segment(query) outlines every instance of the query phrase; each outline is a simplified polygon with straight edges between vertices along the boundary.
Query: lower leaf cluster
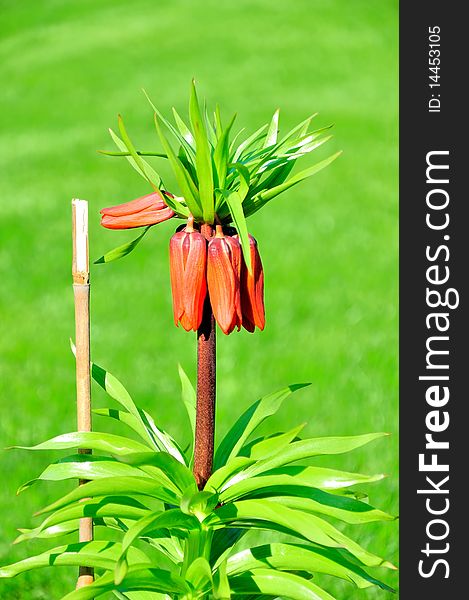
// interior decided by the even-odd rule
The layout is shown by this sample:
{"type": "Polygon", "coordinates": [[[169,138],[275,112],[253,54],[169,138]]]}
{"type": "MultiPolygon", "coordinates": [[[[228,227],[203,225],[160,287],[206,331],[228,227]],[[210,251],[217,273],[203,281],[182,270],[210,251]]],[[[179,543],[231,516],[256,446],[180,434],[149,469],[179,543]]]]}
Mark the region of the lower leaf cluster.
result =
{"type": "MultiPolygon", "coordinates": [[[[84,479],[88,481],[38,512],[44,520],[34,529],[22,529],[17,542],[40,538],[52,539],[77,531],[80,518],[93,517],[97,539],[103,528],[113,533],[115,541],[99,539],[90,542],[59,545],[48,551],[0,569],[0,577],[11,577],[28,570],[49,566],[85,566],[94,568],[97,575],[94,584],[70,592],[63,600],[87,600],[111,593],[121,600],[261,598],[267,596],[297,600],[328,600],[333,597],[315,581],[315,574],[325,574],[345,580],[360,588],[374,586],[393,591],[367,571],[372,567],[395,568],[392,564],[361,546],[331,523],[329,519],[355,524],[394,520],[391,516],[366,502],[366,496],[352,489],[355,485],[377,481],[384,476],[349,473],[302,463],[317,456],[347,453],[379,438],[386,434],[303,439],[299,437],[301,426],[280,434],[253,439],[253,434],[262,422],[277,411],[285,398],[303,385],[292,386],[258,400],[236,422],[222,441],[215,456],[215,470],[202,491],[198,490],[191,468],[191,447],[185,453],[171,436],[159,429],[149,414],[137,408],[127,391],[115,377],[97,365],[93,365],[92,376],[121,407],[95,410],[102,416],[120,421],[137,433],[140,440],[107,433],[72,433],[59,436],[29,449],[65,450],[85,446],[96,454],[72,454],[48,466],[39,477],[22,486],[21,492],[41,480],[84,479]],[[247,532],[260,531],[254,543],[247,544],[247,532]]],[[[180,369],[184,403],[187,408],[193,429],[195,393],[185,373],[180,369]]]]}

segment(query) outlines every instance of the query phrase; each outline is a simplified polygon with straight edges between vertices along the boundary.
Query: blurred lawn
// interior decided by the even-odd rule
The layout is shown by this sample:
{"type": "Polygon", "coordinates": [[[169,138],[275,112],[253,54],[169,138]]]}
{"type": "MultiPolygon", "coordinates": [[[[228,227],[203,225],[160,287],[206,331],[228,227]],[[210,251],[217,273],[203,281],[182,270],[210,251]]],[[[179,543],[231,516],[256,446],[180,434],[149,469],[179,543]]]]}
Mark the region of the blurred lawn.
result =
{"type": "MultiPolygon", "coordinates": [[[[190,77],[197,76],[200,94],[220,103],[226,115],[238,111],[238,124],[252,129],[268,120],[274,108],[280,105],[285,128],[319,110],[318,125],[335,122],[335,137],[315,158],[343,149],[345,154],[326,171],[284,195],[250,221],[251,230],[259,240],[266,271],[267,328],[263,334],[219,336],[218,434],[222,435],[236,415],[260,395],[296,381],[313,381],[312,387],[293,396],[271,425],[283,428],[308,420],[308,434],[333,435],[397,429],[397,1],[297,0],[287,3],[258,0],[219,1],[151,0],[43,0],[19,2],[0,0],[0,81],[0,179],[2,203],[0,242],[1,287],[0,386],[3,411],[0,426],[0,446],[34,443],[74,429],[74,367],[68,340],[73,331],[73,306],[70,277],[70,200],[73,195],[91,201],[91,257],[133,237],[131,232],[109,232],[99,228],[98,209],[149,192],[145,184],[124,161],[97,156],[96,149],[112,147],[106,130],[121,111],[131,134],[143,149],[155,148],[152,115],[139,89],[145,87],[159,107],[185,109],[190,77]],[[292,199],[303,206],[301,212],[292,210],[292,199]]],[[[166,244],[175,224],[167,223],[155,228],[132,256],[116,264],[93,268],[92,337],[94,359],[120,377],[143,407],[150,409],[172,434],[185,437],[189,431],[178,397],[177,361],[194,376],[194,337],[172,326],[166,244]]],[[[15,499],[17,486],[36,475],[53,455],[1,452],[0,565],[22,557],[34,547],[10,546],[16,527],[29,527],[32,513],[62,491],[60,485],[39,485],[15,499]]],[[[397,513],[397,435],[345,457],[336,457],[327,464],[350,470],[389,473],[389,479],[369,489],[372,504],[397,513]]],[[[58,598],[74,585],[75,569],[37,571],[0,583],[0,598],[30,600],[58,598]]],[[[372,550],[397,561],[397,524],[383,524],[352,532],[372,550]]],[[[361,592],[334,582],[332,589],[342,598],[379,598],[387,594],[373,590],[361,592]]],[[[103,394],[94,389],[95,405],[107,405],[103,394]]],[[[397,576],[384,572],[385,580],[396,586],[397,576]]],[[[95,428],[108,426],[95,420],[95,428]]]]}

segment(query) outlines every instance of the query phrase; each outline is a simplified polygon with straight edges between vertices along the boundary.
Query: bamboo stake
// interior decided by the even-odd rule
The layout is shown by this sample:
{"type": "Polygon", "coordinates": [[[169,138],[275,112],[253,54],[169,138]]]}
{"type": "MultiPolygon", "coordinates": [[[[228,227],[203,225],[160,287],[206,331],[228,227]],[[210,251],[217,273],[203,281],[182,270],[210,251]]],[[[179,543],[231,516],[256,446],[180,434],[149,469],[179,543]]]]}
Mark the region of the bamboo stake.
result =
{"type": "MultiPolygon", "coordinates": [[[[75,311],[76,378],[77,402],[77,431],[91,432],[90,335],[90,322],[89,301],[90,295],[89,272],[88,233],[88,201],[75,199],[72,202],[72,220],[73,254],[72,268],[75,311]]],[[[93,523],[92,518],[84,518],[79,521],[79,542],[93,541],[93,523]]],[[[76,588],[80,588],[90,584],[94,581],[93,569],[88,567],[80,567],[76,588]]],[[[91,454],[89,449],[78,449],[79,454],[91,454]]],[[[87,483],[83,479],[78,484],[87,483]]]]}

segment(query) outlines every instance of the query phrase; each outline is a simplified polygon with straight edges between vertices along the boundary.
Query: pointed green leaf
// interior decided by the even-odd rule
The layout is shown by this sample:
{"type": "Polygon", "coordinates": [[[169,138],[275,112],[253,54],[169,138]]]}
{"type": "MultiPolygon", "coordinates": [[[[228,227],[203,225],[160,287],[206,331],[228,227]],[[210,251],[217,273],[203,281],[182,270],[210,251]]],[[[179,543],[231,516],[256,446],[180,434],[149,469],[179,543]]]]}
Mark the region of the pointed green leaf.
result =
{"type": "Polygon", "coordinates": [[[218,183],[218,187],[222,189],[225,185],[225,182],[229,160],[229,135],[235,120],[236,116],[235,114],[225,130],[221,130],[221,134],[216,145],[214,153],[214,161],[217,174],[218,183]]]}
{"type": "Polygon", "coordinates": [[[276,543],[246,549],[228,558],[227,563],[227,573],[231,577],[253,569],[270,567],[278,570],[297,571],[306,571],[312,574],[322,573],[343,579],[352,583],[359,588],[367,588],[376,585],[387,591],[394,591],[386,585],[372,577],[361,568],[346,559],[336,550],[311,546],[276,543]]]}
{"type": "Polygon", "coordinates": [[[240,473],[244,473],[249,467],[255,463],[254,459],[249,458],[242,456],[234,456],[224,465],[214,471],[207,482],[204,489],[208,491],[217,492],[222,489],[225,482],[229,481],[240,473]]]}
{"type": "Polygon", "coordinates": [[[216,508],[218,501],[218,494],[207,491],[199,491],[193,488],[188,488],[181,498],[180,507],[184,513],[194,515],[201,521],[216,508]]]}
{"type": "Polygon", "coordinates": [[[136,406],[127,390],[119,380],[113,375],[100,366],[92,362],[91,369],[91,374],[93,379],[106,391],[109,396],[115,400],[129,412],[139,422],[139,435],[144,439],[150,448],[158,450],[161,449],[157,442],[148,430],[144,423],[139,410],[136,406]]]}
{"type": "Polygon", "coordinates": [[[165,594],[176,594],[182,597],[186,594],[189,594],[189,587],[181,577],[168,571],[154,568],[150,569],[137,565],[130,568],[124,580],[119,585],[115,584],[113,573],[106,574],[99,578],[92,584],[75,590],[66,595],[62,600],[92,600],[108,592],[115,591],[119,591],[124,593],[134,591],[143,590],[159,592],[165,594]]]}
{"type": "Polygon", "coordinates": [[[142,90],[147,100],[160,121],[161,121],[181,146],[191,163],[195,166],[195,150],[193,144],[189,143],[181,133],[172,125],[170,121],[167,120],[154,104],[145,90],[142,90]]]}
{"type": "Polygon", "coordinates": [[[271,596],[285,598],[292,600],[334,600],[336,599],[311,581],[296,575],[270,569],[255,569],[237,577],[230,578],[230,584],[235,594],[249,594],[265,596],[271,596]]]}
{"type": "Polygon", "coordinates": [[[100,408],[96,409],[93,409],[92,412],[97,415],[111,418],[121,422],[125,424],[136,432],[146,443],[147,439],[146,433],[142,435],[141,424],[139,420],[133,415],[125,411],[120,410],[112,408],[100,408]]]}
{"type": "MultiPolygon", "coordinates": [[[[38,568],[52,566],[86,566],[108,570],[112,570],[121,552],[121,544],[109,541],[94,541],[90,542],[74,543],[57,547],[35,556],[30,557],[11,565],[0,567],[0,577],[14,577],[18,574],[38,568]]],[[[151,565],[150,559],[140,549],[132,548],[129,554],[129,562],[134,563],[151,565]]]]}
{"type": "Polygon", "coordinates": [[[137,425],[137,431],[140,435],[152,449],[167,452],[184,464],[185,462],[183,455],[175,441],[166,433],[157,428],[151,416],[137,407],[133,401],[130,395],[121,382],[113,375],[95,363],[92,363],[91,373],[93,378],[109,395],[126,409],[135,419],[134,425],[137,425]]]}
{"type": "Polygon", "coordinates": [[[141,470],[119,462],[111,458],[86,454],[76,454],[60,460],[47,466],[40,476],[25,483],[18,489],[17,494],[19,494],[38,481],[60,481],[72,479],[94,480],[108,477],[125,476],[135,476],[144,477],[145,473],[141,470]]]}
{"type": "Polygon", "coordinates": [[[284,433],[263,439],[252,446],[249,453],[249,457],[258,460],[269,456],[285,448],[291,442],[295,440],[306,424],[304,423],[284,433]]]}
{"type": "Polygon", "coordinates": [[[229,151],[230,158],[233,158],[234,161],[234,151],[236,147],[236,143],[239,137],[245,130],[245,128],[241,128],[234,136],[230,144],[229,151]]]}
{"type": "MultiPolygon", "coordinates": [[[[49,527],[46,528],[40,532],[36,532],[36,528],[32,529],[23,528],[19,528],[20,535],[12,543],[17,544],[30,539],[44,539],[50,541],[50,539],[67,535],[78,531],[80,522],[78,519],[74,521],[70,521],[49,527]]],[[[96,527],[97,522],[95,519],[94,523],[96,527]]]]}
{"type": "MultiPolygon", "coordinates": [[[[204,98],[204,104],[203,115],[207,138],[209,143],[214,148],[217,142],[217,137],[215,129],[215,121],[212,123],[209,113],[206,100],[204,98]]],[[[192,83],[195,90],[195,84],[194,79],[192,83]]]]}
{"type": "Polygon", "coordinates": [[[168,453],[182,464],[185,465],[186,461],[183,452],[181,448],[171,435],[157,427],[151,415],[143,410],[139,410],[146,426],[152,433],[159,444],[162,450],[168,453]]]}
{"type": "Polygon", "coordinates": [[[23,446],[15,446],[12,448],[28,450],[58,450],[74,448],[86,448],[106,452],[117,456],[126,454],[130,452],[150,452],[149,448],[140,443],[129,438],[101,432],[70,432],[72,433],[63,434],[31,447],[23,446]]]}
{"type": "Polygon", "coordinates": [[[94,264],[99,264],[111,262],[124,257],[131,253],[143,238],[151,226],[147,226],[139,236],[131,241],[124,244],[106,253],[98,259],[94,261],[94,264]]]}
{"type": "Polygon", "coordinates": [[[382,433],[367,434],[355,436],[334,437],[312,438],[291,443],[286,448],[270,457],[259,461],[247,469],[240,477],[251,477],[290,463],[323,455],[333,455],[346,453],[388,435],[389,434],[382,433]]]}
{"type": "Polygon", "coordinates": [[[246,200],[246,206],[248,211],[252,199],[257,195],[264,190],[267,190],[279,185],[284,182],[291,172],[296,164],[296,160],[289,160],[279,166],[262,178],[260,180],[256,185],[252,186],[249,192],[249,199],[246,200]]]}
{"type": "Polygon", "coordinates": [[[118,591],[114,590],[113,591],[114,596],[120,600],[168,600],[168,595],[156,592],[142,591],[137,591],[127,592],[124,594],[118,591]]]}
{"type": "Polygon", "coordinates": [[[322,546],[346,549],[366,566],[378,566],[394,568],[390,563],[363,548],[353,540],[347,536],[323,519],[315,515],[298,510],[291,509],[269,500],[245,500],[221,506],[203,522],[206,526],[218,528],[229,524],[241,527],[253,527],[257,528],[282,531],[310,541],[322,546]]]}
{"type": "Polygon", "coordinates": [[[212,587],[212,574],[210,565],[205,557],[197,557],[189,566],[186,573],[186,579],[193,587],[196,591],[200,592],[209,591],[212,587]]]}
{"type": "Polygon", "coordinates": [[[272,199],[283,192],[305,179],[315,174],[333,162],[342,152],[337,152],[337,153],[318,163],[298,173],[283,183],[268,190],[263,191],[250,201],[248,205],[245,208],[245,215],[250,216],[256,212],[272,199]]]}
{"type": "Polygon", "coordinates": [[[214,192],[213,183],[212,162],[210,149],[206,131],[201,113],[194,81],[192,81],[189,109],[190,118],[195,137],[196,147],[196,167],[199,186],[200,201],[202,206],[204,220],[208,223],[213,223],[214,219],[214,192]]]}
{"type": "Polygon", "coordinates": [[[176,125],[180,133],[186,141],[191,147],[195,149],[195,141],[192,133],[179,115],[174,107],[172,109],[176,125]]]}
{"type": "Polygon", "coordinates": [[[238,192],[234,191],[232,192],[223,194],[226,202],[230,210],[231,215],[239,235],[244,260],[249,272],[251,272],[252,267],[251,262],[251,257],[249,237],[246,221],[243,210],[242,200],[238,192]]]}
{"type": "Polygon", "coordinates": [[[108,129],[111,137],[118,148],[122,151],[126,151],[130,154],[126,158],[133,168],[145,179],[151,183],[154,188],[159,189],[162,183],[161,178],[147,162],[138,154],[126,133],[126,139],[131,147],[130,149],[126,142],[121,140],[112,129],[108,129]]]}
{"type": "Polygon", "coordinates": [[[218,565],[217,569],[213,575],[213,595],[215,600],[230,600],[231,594],[230,586],[227,574],[227,564],[225,559],[218,565]]]}
{"type": "Polygon", "coordinates": [[[166,452],[147,453],[128,453],[118,459],[123,462],[134,467],[147,466],[151,466],[156,467],[164,473],[172,483],[177,486],[181,494],[189,487],[196,489],[196,483],[192,472],[175,458],[166,452]]]}
{"type": "Polygon", "coordinates": [[[243,202],[249,190],[250,182],[250,176],[249,169],[243,164],[239,162],[229,163],[229,167],[239,174],[240,180],[239,190],[238,190],[243,202]]]}
{"type": "Polygon", "coordinates": [[[148,514],[148,509],[132,498],[113,496],[100,499],[92,499],[86,498],[81,502],[76,503],[70,506],[66,506],[54,512],[50,515],[36,528],[27,533],[23,534],[22,539],[33,539],[44,530],[50,527],[85,517],[111,517],[115,518],[137,520],[148,514]]]}
{"type": "Polygon", "coordinates": [[[246,150],[262,137],[264,131],[268,128],[267,123],[257,130],[239,145],[235,152],[233,156],[232,162],[237,162],[242,156],[244,151],[246,150]]]}
{"type": "Polygon", "coordinates": [[[86,483],[75,489],[38,512],[37,514],[42,514],[54,511],[67,506],[84,498],[93,497],[104,496],[108,495],[113,497],[119,495],[139,495],[153,497],[169,504],[178,504],[178,495],[171,489],[167,489],[171,486],[164,487],[163,479],[161,483],[152,478],[144,477],[122,477],[117,477],[100,479],[86,483]]]}
{"type": "Polygon", "coordinates": [[[392,516],[352,497],[342,496],[324,491],[310,486],[307,481],[284,475],[271,475],[269,476],[260,476],[239,482],[223,490],[220,494],[220,502],[225,503],[242,498],[247,499],[254,499],[259,498],[268,499],[293,509],[322,514],[336,518],[348,523],[357,524],[386,520],[390,521],[395,520],[392,516]]]}
{"type": "MultiPolygon", "coordinates": [[[[222,493],[222,500],[226,501],[235,497],[239,494],[250,493],[256,490],[260,490],[264,484],[269,486],[296,485],[318,488],[323,490],[334,491],[358,484],[372,483],[384,479],[384,474],[368,475],[352,473],[319,467],[305,466],[284,466],[270,470],[262,471],[262,474],[249,472],[250,465],[248,464],[242,473],[236,474],[231,479],[226,479],[223,486],[219,488],[222,493]]],[[[256,466],[253,460],[252,465],[256,466]]]]}
{"type": "MultiPolygon", "coordinates": [[[[294,486],[290,487],[277,488],[279,495],[266,496],[273,501],[289,508],[315,514],[316,513],[329,516],[351,524],[361,524],[382,521],[392,521],[396,518],[370,505],[351,498],[342,497],[334,494],[329,494],[320,490],[315,490],[311,488],[307,491],[304,487],[294,486]]],[[[266,494],[269,494],[268,489],[266,494]]]]}
{"type": "Polygon", "coordinates": [[[199,220],[202,216],[202,208],[199,199],[198,191],[193,182],[190,175],[172,149],[161,128],[159,122],[159,117],[155,114],[154,121],[157,132],[167,155],[179,186],[184,197],[186,203],[193,216],[199,220]]]}
{"type": "MultiPolygon", "coordinates": [[[[129,137],[125,128],[121,114],[118,117],[118,122],[119,130],[122,136],[124,146],[130,153],[132,159],[137,171],[141,173],[144,178],[151,184],[155,191],[159,192],[161,194],[162,181],[160,177],[144,159],[138,154],[129,137]]],[[[178,214],[182,216],[187,216],[187,209],[177,200],[165,194],[165,203],[169,206],[178,214]]],[[[116,144],[122,149],[122,146],[118,143],[120,141],[111,129],[110,131],[111,135],[116,144]]]]}
{"type": "Polygon", "coordinates": [[[300,123],[287,133],[279,142],[279,146],[282,147],[293,138],[296,136],[300,137],[306,134],[309,128],[309,126],[313,118],[315,118],[319,113],[314,113],[306,119],[300,123]]]}
{"type": "Polygon", "coordinates": [[[277,392],[264,397],[257,401],[242,414],[225,436],[220,444],[215,457],[215,468],[219,468],[228,462],[232,458],[236,456],[248,438],[263,421],[270,416],[276,413],[285,398],[293,392],[311,384],[294,384],[277,392]]]}
{"type": "Polygon", "coordinates": [[[220,108],[218,102],[215,107],[214,116],[214,120],[217,139],[218,141],[221,138],[223,130],[220,108]]]}
{"type": "Polygon", "coordinates": [[[269,125],[269,127],[263,147],[266,148],[276,144],[277,140],[278,131],[279,115],[279,108],[275,112],[269,125]]]}
{"type": "Polygon", "coordinates": [[[180,509],[170,509],[163,512],[154,512],[144,517],[131,526],[124,536],[122,544],[122,552],[116,566],[116,583],[120,583],[126,572],[127,553],[133,542],[146,533],[158,529],[174,529],[187,531],[200,530],[200,524],[195,516],[184,514],[180,509]]]}
{"type": "Polygon", "coordinates": [[[192,444],[195,438],[196,407],[196,392],[190,380],[180,364],[178,366],[178,370],[181,383],[181,390],[182,400],[185,406],[189,419],[193,436],[192,444]]]}
{"type": "MultiPolygon", "coordinates": [[[[228,163],[229,172],[225,182],[227,188],[231,188],[235,183],[237,177],[239,176],[239,180],[238,193],[242,202],[243,202],[249,191],[250,179],[250,174],[248,169],[243,164],[238,162],[239,163],[228,163]]],[[[220,220],[225,221],[228,219],[232,220],[230,210],[225,198],[225,194],[229,193],[229,190],[219,190],[219,197],[216,206],[217,213],[220,220]]]]}
{"type": "MultiPolygon", "coordinates": [[[[98,150],[98,153],[102,154],[106,156],[115,157],[128,157],[133,155],[128,151],[119,151],[121,152],[112,151],[98,150]]],[[[150,151],[136,151],[138,156],[147,156],[163,158],[167,159],[167,155],[163,153],[159,153],[150,151]]]]}

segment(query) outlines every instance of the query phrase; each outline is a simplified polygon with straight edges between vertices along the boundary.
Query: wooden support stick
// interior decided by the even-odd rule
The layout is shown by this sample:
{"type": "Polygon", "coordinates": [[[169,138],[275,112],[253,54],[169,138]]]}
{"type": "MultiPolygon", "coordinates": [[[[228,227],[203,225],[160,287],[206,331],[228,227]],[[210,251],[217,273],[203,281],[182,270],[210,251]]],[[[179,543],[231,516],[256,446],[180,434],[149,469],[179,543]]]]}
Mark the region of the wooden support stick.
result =
{"type": "MultiPolygon", "coordinates": [[[[89,272],[88,235],[88,201],[73,199],[72,204],[73,258],[72,267],[75,310],[76,380],[77,398],[77,431],[91,432],[90,335],[90,322],[89,301],[90,295],[89,272]]],[[[79,542],[85,542],[93,540],[93,523],[92,518],[82,518],[79,524],[79,542]]],[[[80,567],[77,588],[83,587],[90,584],[94,581],[93,569],[88,567],[80,567]]],[[[87,454],[92,452],[87,449],[79,449],[78,453],[87,454]]],[[[80,479],[80,485],[86,482],[80,479]]]]}

